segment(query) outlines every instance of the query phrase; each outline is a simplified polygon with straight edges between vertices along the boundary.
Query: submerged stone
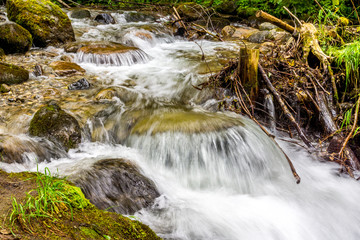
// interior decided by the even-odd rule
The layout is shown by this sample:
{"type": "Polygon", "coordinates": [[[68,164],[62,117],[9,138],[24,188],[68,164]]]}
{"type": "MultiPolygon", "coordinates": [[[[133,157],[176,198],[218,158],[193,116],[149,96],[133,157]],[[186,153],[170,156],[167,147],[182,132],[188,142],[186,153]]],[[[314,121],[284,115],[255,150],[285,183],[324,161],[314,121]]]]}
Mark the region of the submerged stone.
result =
{"type": "Polygon", "coordinates": [[[86,72],[85,71],[85,70],[75,63],[64,61],[54,61],[56,62],[52,62],[49,66],[54,70],[56,75],[61,76],[66,76],[81,75],[86,72]]]}
{"type": "Polygon", "coordinates": [[[8,0],[6,4],[8,16],[9,19],[17,23],[29,31],[33,37],[33,42],[36,47],[45,47],[51,45],[56,45],[75,40],[74,32],[69,19],[67,15],[62,11],[60,7],[48,0],[8,0]]]}
{"type": "Polygon", "coordinates": [[[0,84],[0,93],[5,93],[10,91],[11,89],[8,85],[4,84],[0,84]]]}
{"type": "Polygon", "coordinates": [[[7,54],[18,53],[24,53],[29,50],[32,45],[32,37],[30,33],[24,28],[17,24],[13,22],[6,22],[1,24],[0,25],[0,46],[5,50],[3,51],[7,54]]]}
{"type": "Polygon", "coordinates": [[[102,24],[115,24],[116,22],[115,20],[110,14],[106,13],[100,13],[102,14],[98,14],[95,18],[95,22],[96,21],[102,24]]]}
{"type": "Polygon", "coordinates": [[[14,65],[2,63],[0,61],[0,84],[4,84],[3,83],[8,85],[17,84],[27,81],[29,78],[29,72],[26,70],[20,67],[14,65]]]}
{"type": "Polygon", "coordinates": [[[122,159],[107,159],[96,162],[91,169],[83,172],[74,177],[74,183],[81,188],[87,198],[98,208],[123,214],[132,214],[141,209],[151,206],[156,198],[160,195],[154,183],[143,175],[141,173],[135,165],[129,161],[122,159]]]}
{"type": "Polygon", "coordinates": [[[30,123],[29,131],[30,135],[34,136],[43,137],[51,141],[60,143],[67,151],[71,148],[76,148],[81,141],[81,129],[79,124],[77,120],[72,116],[61,109],[56,103],[51,103],[46,106],[39,109],[35,114],[33,118],[30,123]]]}

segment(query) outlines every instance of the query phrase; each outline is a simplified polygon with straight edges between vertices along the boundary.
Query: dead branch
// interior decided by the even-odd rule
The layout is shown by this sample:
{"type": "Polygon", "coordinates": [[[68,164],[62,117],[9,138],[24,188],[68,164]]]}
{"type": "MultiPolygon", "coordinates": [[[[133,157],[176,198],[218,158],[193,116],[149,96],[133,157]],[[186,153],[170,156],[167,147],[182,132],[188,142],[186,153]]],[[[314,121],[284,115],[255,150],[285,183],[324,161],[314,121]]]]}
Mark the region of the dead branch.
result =
{"type": "Polygon", "coordinates": [[[279,19],[267,13],[260,10],[261,11],[256,12],[256,17],[262,19],[275,25],[291,33],[292,35],[295,31],[295,28],[279,19]]]}
{"type": "MultiPolygon", "coordinates": [[[[220,40],[220,41],[224,41],[219,36],[213,33],[212,33],[206,29],[202,26],[194,23],[191,23],[192,25],[199,28],[206,33],[220,40]]],[[[199,31],[199,30],[193,27],[190,29],[196,30],[194,31],[199,31]]]]}
{"type": "Polygon", "coordinates": [[[72,8],[70,6],[61,0],[56,0],[63,5],[63,6],[67,8],[72,8]]]}
{"type": "Polygon", "coordinates": [[[290,112],[286,106],[284,102],[274,87],[271,83],[266,74],[264,70],[260,64],[259,64],[258,68],[268,88],[272,93],[274,95],[283,111],[286,116],[290,121],[296,129],[300,137],[308,147],[313,148],[312,144],[310,142],[305,135],[293,116],[290,112]]]}

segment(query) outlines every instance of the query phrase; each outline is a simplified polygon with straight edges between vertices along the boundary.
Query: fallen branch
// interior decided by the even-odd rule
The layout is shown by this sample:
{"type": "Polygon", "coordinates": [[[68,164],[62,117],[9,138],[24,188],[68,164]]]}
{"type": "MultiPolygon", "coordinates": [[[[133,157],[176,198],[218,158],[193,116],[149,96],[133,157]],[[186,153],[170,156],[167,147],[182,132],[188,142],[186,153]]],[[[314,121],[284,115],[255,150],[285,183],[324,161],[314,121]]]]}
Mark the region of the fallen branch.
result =
{"type": "Polygon", "coordinates": [[[295,28],[279,19],[267,13],[260,10],[261,11],[256,12],[256,17],[262,19],[275,25],[291,33],[292,35],[295,31],[295,28]]]}
{"type": "MultiPolygon", "coordinates": [[[[223,41],[219,36],[213,33],[212,33],[206,29],[202,26],[194,23],[191,23],[192,25],[197,27],[204,31],[206,33],[220,40],[221,41],[223,41]]],[[[198,31],[198,29],[192,27],[192,29],[198,31]]]]}
{"type": "Polygon", "coordinates": [[[270,90],[277,100],[284,113],[289,120],[296,129],[300,137],[308,147],[313,148],[312,144],[310,142],[305,135],[293,116],[288,109],[281,97],[276,90],[268,78],[264,70],[260,64],[259,63],[258,68],[259,70],[269,90],[270,90]]]}
{"type": "Polygon", "coordinates": [[[67,8],[72,8],[70,6],[61,0],[56,0],[63,5],[63,6],[67,8]]]}

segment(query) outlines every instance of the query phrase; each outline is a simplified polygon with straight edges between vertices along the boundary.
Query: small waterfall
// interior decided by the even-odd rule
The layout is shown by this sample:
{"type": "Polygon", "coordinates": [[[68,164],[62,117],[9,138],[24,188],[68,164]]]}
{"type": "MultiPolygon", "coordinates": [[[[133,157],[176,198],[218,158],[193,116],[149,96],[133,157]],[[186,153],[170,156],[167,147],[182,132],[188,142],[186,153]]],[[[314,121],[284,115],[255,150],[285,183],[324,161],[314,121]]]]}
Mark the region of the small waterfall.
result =
{"type": "Polygon", "coordinates": [[[81,51],[76,54],[75,58],[75,62],[80,63],[93,63],[97,65],[101,65],[122,66],[129,66],[140,63],[145,63],[149,61],[151,59],[150,56],[140,49],[135,49],[137,50],[130,50],[126,52],[120,53],[101,54],[85,53],[81,51]]]}
{"type": "Polygon", "coordinates": [[[269,115],[269,119],[270,129],[273,134],[276,135],[276,121],[275,108],[273,100],[273,98],[272,94],[268,93],[265,95],[264,102],[265,108],[267,111],[269,115]]]}

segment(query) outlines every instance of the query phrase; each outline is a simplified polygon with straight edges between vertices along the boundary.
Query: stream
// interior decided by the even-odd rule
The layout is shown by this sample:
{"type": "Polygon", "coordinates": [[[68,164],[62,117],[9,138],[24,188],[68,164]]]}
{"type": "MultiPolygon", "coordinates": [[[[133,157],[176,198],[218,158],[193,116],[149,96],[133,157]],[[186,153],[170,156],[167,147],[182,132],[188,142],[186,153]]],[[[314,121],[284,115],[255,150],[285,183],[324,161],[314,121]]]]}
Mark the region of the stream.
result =
{"type": "MultiPolygon", "coordinates": [[[[71,19],[78,41],[116,42],[139,47],[141,53],[110,59],[85,56],[78,53],[63,53],[72,57],[89,74],[97,77],[99,84],[110,87],[123,87],[129,99],[115,98],[111,105],[86,121],[83,140],[79,148],[70,150],[68,156],[43,162],[37,164],[35,154],[27,153],[27,161],[22,164],[12,164],[0,163],[0,167],[7,171],[42,171],[47,167],[52,173],[71,177],[91,167],[94,163],[103,159],[122,158],[130,160],[140,168],[143,174],[154,182],[161,195],[151,207],[137,211],[133,217],[148,225],[162,238],[178,240],[253,240],[257,239],[290,240],[356,240],[360,239],[360,187],[356,181],[338,174],[338,165],[317,160],[292,139],[293,144],[278,132],[276,138],[279,144],[289,156],[302,180],[300,184],[296,184],[286,160],[282,153],[254,122],[245,117],[233,113],[217,111],[218,102],[206,91],[201,92],[192,87],[205,81],[210,73],[208,66],[215,72],[222,67],[222,61],[236,56],[239,42],[217,42],[206,40],[189,41],[173,36],[164,25],[167,19],[162,17],[156,21],[133,22],[126,16],[130,12],[111,13],[117,23],[108,25],[95,24],[92,20],[71,19]],[[140,119],[130,132],[124,126],[124,120],[138,115],[140,119]],[[201,61],[202,50],[207,58],[207,63],[201,61]]],[[[265,104],[275,118],[272,99],[265,104]]],[[[19,138],[31,138],[20,132],[19,138]]]]}

